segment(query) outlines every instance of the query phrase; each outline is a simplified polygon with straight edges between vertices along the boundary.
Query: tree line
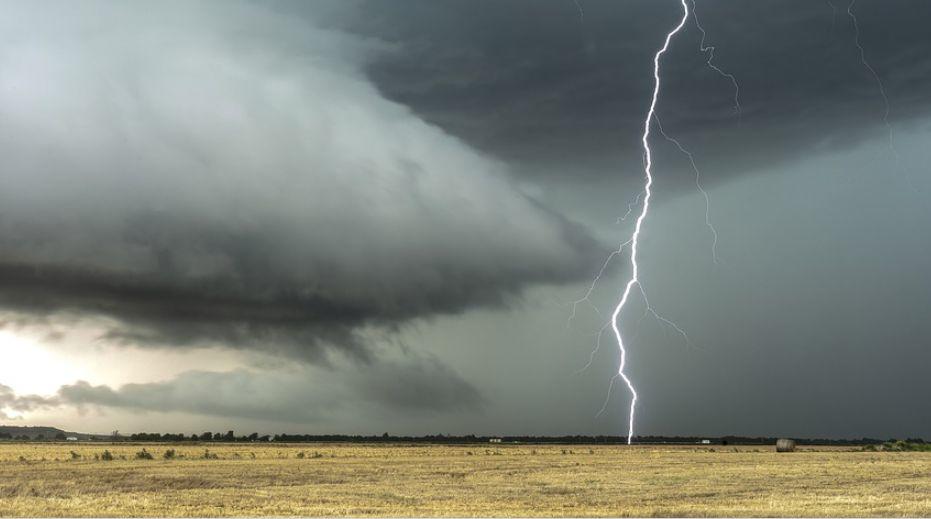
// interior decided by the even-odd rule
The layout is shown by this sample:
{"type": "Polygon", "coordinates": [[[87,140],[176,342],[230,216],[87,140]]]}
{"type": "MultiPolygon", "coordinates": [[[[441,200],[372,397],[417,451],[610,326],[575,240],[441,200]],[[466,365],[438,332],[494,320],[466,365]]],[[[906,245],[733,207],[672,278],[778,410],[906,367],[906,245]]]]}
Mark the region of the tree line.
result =
{"type": "MultiPolygon", "coordinates": [[[[487,443],[493,440],[503,443],[561,444],[627,444],[627,437],[601,435],[595,436],[579,435],[557,436],[526,436],[448,435],[442,434],[419,436],[398,436],[385,433],[380,435],[310,434],[287,434],[261,435],[255,432],[239,436],[231,430],[224,433],[207,431],[200,434],[142,432],[125,435],[115,430],[109,435],[92,435],[91,439],[103,441],[156,442],[222,442],[226,443],[249,442],[322,443],[415,443],[438,444],[464,444],[487,443]]],[[[776,437],[765,437],[726,436],[714,438],[695,436],[641,436],[634,438],[634,443],[647,444],[700,444],[706,442],[717,445],[775,445],[776,437]]],[[[871,438],[849,439],[831,439],[827,438],[805,439],[795,438],[800,445],[879,445],[896,441],[896,439],[883,440],[871,438]]],[[[0,432],[0,440],[66,441],[65,433],[46,436],[41,434],[31,437],[0,432]]],[[[912,444],[925,444],[922,438],[910,438],[903,441],[912,444]]]]}

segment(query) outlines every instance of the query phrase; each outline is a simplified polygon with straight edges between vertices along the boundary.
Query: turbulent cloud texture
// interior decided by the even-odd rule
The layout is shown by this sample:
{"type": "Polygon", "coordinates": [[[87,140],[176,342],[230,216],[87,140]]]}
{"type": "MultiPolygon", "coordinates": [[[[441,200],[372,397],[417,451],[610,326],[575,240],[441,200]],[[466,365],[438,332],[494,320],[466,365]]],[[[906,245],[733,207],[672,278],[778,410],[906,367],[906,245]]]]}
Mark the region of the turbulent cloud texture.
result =
{"type": "Polygon", "coordinates": [[[475,151],[382,96],[364,76],[360,68],[383,47],[376,42],[320,29],[252,4],[161,3],[149,10],[125,3],[54,3],[5,5],[0,27],[0,156],[0,305],[14,313],[38,316],[69,314],[106,316],[116,321],[108,337],[131,343],[181,345],[207,342],[239,347],[277,347],[312,358],[334,344],[365,356],[357,331],[367,325],[392,327],[413,318],[460,311],[474,305],[497,304],[529,283],[569,281],[589,272],[597,247],[583,230],[524,195],[508,181],[504,165],[475,151]]]}

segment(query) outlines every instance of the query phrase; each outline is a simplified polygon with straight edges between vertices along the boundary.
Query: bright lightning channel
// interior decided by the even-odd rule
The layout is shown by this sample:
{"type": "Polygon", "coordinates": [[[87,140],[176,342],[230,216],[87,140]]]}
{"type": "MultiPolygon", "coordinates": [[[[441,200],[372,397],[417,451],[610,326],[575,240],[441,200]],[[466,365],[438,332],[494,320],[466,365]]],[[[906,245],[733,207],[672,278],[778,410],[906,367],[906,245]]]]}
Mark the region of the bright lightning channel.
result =
{"type": "MultiPolygon", "coordinates": [[[[639,239],[643,223],[648,213],[653,179],[652,172],[652,152],[649,142],[651,124],[654,119],[661,84],[660,71],[660,60],[666,52],[674,36],[683,28],[689,17],[689,6],[687,0],[680,0],[683,12],[681,20],[666,36],[663,46],[655,53],[653,61],[654,65],[653,72],[654,86],[650,104],[644,122],[641,141],[644,152],[644,172],[645,180],[641,210],[636,220],[630,242],[631,277],[626,284],[620,299],[611,316],[610,324],[616,340],[620,354],[620,358],[617,376],[625,382],[631,394],[629,413],[627,444],[631,444],[634,432],[635,413],[637,394],[633,384],[625,372],[627,352],[618,322],[620,315],[624,309],[634,286],[640,286],[639,277],[639,265],[637,259],[639,239]]],[[[612,378],[612,387],[616,378],[612,378]]]]}

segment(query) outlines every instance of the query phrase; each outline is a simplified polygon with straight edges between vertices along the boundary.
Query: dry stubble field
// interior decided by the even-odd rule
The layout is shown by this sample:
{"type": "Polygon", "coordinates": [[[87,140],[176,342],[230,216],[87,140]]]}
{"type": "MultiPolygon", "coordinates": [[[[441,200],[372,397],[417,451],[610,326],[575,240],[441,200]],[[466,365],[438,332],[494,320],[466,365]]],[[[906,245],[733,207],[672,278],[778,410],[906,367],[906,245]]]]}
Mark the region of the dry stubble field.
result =
{"type": "Polygon", "coordinates": [[[193,445],[22,444],[0,443],[0,516],[413,516],[863,516],[931,516],[931,452],[855,452],[837,449],[805,450],[787,455],[756,447],[708,447],[473,445],[468,446],[227,444],[193,445]],[[106,448],[116,457],[113,461],[95,460],[106,448]],[[134,459],[143,447],[156,459],[134,459]],[[161,458],[166,449],[175,449],[178,459],[161,458]],[[205,449],[218,458],[204,459],[205,449]]]}

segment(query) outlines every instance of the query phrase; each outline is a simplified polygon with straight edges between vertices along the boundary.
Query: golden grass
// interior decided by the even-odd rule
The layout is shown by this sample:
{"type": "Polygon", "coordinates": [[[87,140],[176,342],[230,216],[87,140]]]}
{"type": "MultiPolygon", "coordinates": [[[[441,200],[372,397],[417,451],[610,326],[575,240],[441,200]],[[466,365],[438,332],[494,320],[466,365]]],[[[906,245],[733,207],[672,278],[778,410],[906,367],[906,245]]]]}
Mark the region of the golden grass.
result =
{"type": "Polygon", "coordinates": [[[0,516],[538,516],[931,516],[931,453],[853,452],[837,449],[811,450],[787,454],[749,447],[699,448],[636,446],[468,446],[231,444],[227,445],[24,444],[0,443],[0,516]],[[136,460],[133,455],[143,447],[155,456],[155,460],[136,460]],[[161,454],[171,447],[183,458],[164,461],[161,454]],[[117,457],[114,461],[94,461],[106,448],[117,457]],[[202,459],[206,448],[220,459],[202,459]]]}

